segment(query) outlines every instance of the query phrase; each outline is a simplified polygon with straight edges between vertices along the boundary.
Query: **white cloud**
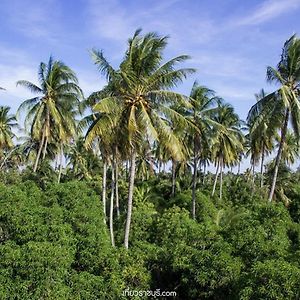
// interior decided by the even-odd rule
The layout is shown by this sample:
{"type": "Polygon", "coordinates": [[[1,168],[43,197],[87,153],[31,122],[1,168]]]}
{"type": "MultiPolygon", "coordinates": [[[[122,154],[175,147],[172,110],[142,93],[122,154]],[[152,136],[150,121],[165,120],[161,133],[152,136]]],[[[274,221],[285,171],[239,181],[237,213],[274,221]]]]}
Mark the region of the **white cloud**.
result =
{"type": "Polygon", "coordinates": [[[262,23],[278,17],[283,14],[299,8],[300,4],[300,0],[267,0],[262,3],[256,10],[249,15],[242,18],[238,20],[236,20],[236,25],[254,25],[262,23]]]}
{"type": "Polygon", "coordinates": [[[79,82],[79,84],[84,93],[85,97],[87,97],[93,92],[101,90],[101,89],[106,83],[106,82],[101,75],[101,74],[96,71],[94,72],[88,71],[81,69],[82,70],[77,70],[77,74],[79,82]]]}
{"type": "Polygon", "coordinates": [[[16,0],[12,0],[8,5],[4,5],[0,8],[6,13],[2,13],[7,17],[7,20],[11,25],[13,29],[21,33],[25,36],[31,38],[41,38],[45,39],[49,41],[56,41],[56,32],[59,32],[58,27],[58,23],[59,7],[56,0],[44,0],[39,2],[37,1],[26,0],[20,1],[16,0]]]}
{"type": "Polygon", "coordinates": [[[91,20],[91,25],[92,31],[95,35],[99,35],[103,37],[118,41],[124,41],[124,37],[128,37],[132,32],[132,27],[131,23],[130,18],[126,13],[121,7],[116,0],[104,1],[91,0],[87,2],[89,7],[88,9],[89,17],[90,22],[91,20]]]}

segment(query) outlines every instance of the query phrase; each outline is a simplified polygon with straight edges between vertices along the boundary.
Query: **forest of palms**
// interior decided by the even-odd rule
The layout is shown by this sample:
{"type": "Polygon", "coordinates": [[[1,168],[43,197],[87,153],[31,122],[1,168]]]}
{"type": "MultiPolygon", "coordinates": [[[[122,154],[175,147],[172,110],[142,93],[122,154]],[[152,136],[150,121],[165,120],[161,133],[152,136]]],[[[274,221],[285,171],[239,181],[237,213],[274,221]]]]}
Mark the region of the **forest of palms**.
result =
{"type": "MultiPolygon", "coordinates": [[[[183,54],[166,61],[163,56],[169,37],[138,31],[128,41],[126,52],[118,67],[114,69],[103,51],[91,50],[91,61],[106,80],[106,86],[90,95],[83,95],[75,72],[61,61],[50,57],[47,63],[42,62],[37,69],[38,85],[22,78],[15,84],[33,93],[31,98],[23,101],[14,116],[8,106],[0,106],[0,299],[128,299],[123,290],[140,291],[176,291],[176,296],[161,299],[300,299],[300,172],[294,168],[300,156],[300,40],[295,34],[285,42],[277,65],[266,67],[266,78],[272,92],[266,93],[263,89],[251,97],[256,98],[256,103],[251,107],[246,120],[241,120],[234,108],[213,90],[195,80],[188,95],[180,94],[177,87],[197,70],[185,67],[190,57],[183,54]]],[[[145,295],[136,295],[134,299],[146,299],[145,295]]],[[[6,93],[3,85],[0,93],[6,93]]]]}

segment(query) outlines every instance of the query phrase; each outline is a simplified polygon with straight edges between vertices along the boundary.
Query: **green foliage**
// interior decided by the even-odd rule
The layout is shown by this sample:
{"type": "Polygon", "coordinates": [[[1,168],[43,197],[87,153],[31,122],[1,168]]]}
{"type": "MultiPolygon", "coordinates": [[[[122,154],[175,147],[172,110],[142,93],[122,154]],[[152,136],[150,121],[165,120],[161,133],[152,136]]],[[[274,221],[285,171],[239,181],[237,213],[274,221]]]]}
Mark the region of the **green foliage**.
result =
{"type": "Polygon", "coordinates": [[[230,194],[225,193],[222,201],[207,196],[207,189],[210,185],[196,188],[196,220],[192,220],[190,210],[192,198],[191,191],[184,189],[174,197],[170,197],[170,185],[163,179],[161,183],[154,179],[138,183],[134,193],[134,203],[129,251],[123,247],[123,225],[127,214],[122,203],[126,196],[127,186],[120,180],[121,215],[115,222],[116,248],[111,247],[108,231],[103,222],[102,204],[99,195],[100,178],[94,181],[71,181],[59,184],[50,182],[41,187],[40,182],[24,181],[28,176],[26,172],[22,177],[13,172],[2,175],[4,184],[0,185],[0,299],[119,299],[127,299],[121,294],[125,290],[162,290],[176,291],[179,298],[192,299],[293,299],[293,295],[297,295],[299,288],[297,280],[300,268],[300,226],[298,222],[298,201],[300,193],[296,184],[289,195],[292,201],[288,209],[281,203],[268,204],[257,194],[250,195],[253,185],[230,175],[225,175],[224,182],[230,183],[230,194]]]}
{"type": "Polygon", "coordinates": [[[249,272],[244,279],[244,286],[240,293],[240,299],[298,299],[300,295],[300,282],[299,284],[300,269],[282,259],[276,260],[267,260],[263,262],[258,261],[254,264],[249,272]]]}

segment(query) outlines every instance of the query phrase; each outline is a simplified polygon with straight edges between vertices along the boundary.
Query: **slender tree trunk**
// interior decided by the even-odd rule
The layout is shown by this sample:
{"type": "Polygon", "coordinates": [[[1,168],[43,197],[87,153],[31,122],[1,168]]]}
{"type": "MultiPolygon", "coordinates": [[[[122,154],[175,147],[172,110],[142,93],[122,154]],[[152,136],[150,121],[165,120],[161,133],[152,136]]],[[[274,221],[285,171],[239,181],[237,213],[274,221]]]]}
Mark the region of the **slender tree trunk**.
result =
{"type": "Polygon", "coordinates": [[[127,180],[128,179],[129,167],[129,162],[130,161],[126,160],[125,165],[125,179],[127,180]]]}
{"type": "Polygon", "coordinates": [[[55,163],[54,170],[56,171],[58,168],[58,162],[59,158],[57,155],[55,158],[55,163]]]}
{"type": "Polygon", "coordinates": [[[220,188],[219,195],[219,199],[222,200],[222,196],[223,180],[223,159],[221,156],[220,167],[220,188]]]}
{"type": "Polygon", "coordinates": [[[253,164],[253,159],[251,159],[250,163],[250,167],[249,171],[247,175],[247,181],[248,183],[251,179],[251,177],[253,172],[254,162],[253,164]]]}
{"type": "Polygon", "coordinates": [[[237,173],[239,176],[240,172],[241,162],[239,160],[238,167],[238,171],[237,173]]]}
{"type": "Polygon", "coordinates": [[[60,155],[59,170],[58,179],[58,183],[60,183],[62,171],[62,167],[63,153],[63,146],[64,145],[60,144],[60,155]]]}
{"type": "Polygon", "coordinates": [[[204,186],[205,181],[206,171],[206,161],[204,161],[204,165],[203,174],[203,178],[202,183],[204,186]]]}
{"type": "Polygon", "coordinates": [[[196,190],[197,172],[197,155],[196,142],[194,138],[194,156],[193,169],[193,173],[192,190],[192,217],[195,221],[196,215],[196,190]]]}
{"type": "Polygon", "coordinates": [[[172,159],[172,185],[171,196],[173,197],[175,196],[176,188],[176,161],[172,159]]]}
{"type": "Polygon", "coordinates": [[[128,249],[129,243],[129,237],[131,220],[132,210],[133,191],[134,189],[135,172],[136,162],[136,152],[134,148],[132,151],[131,157],[130,172],[129,179],[128,196],[127,215],[125,230],[124,245],[126,249],[128,249]]]}
{"type": "Polygon", "coordinates": [[[286,138],[287,129],[289,117],[289,109],[286,109],[285,118],[283,126],[281,132],[281,137],[279,146],[278,151],[275,162],[274,173],[271,187],[269,196],[268,201],[271,202],[273,198],[275,190],[277,178],[279,166],[283,148],[286,138]]]}
{"type": "Polygon", "coordinates": [[[255,162],[253,161],[252,177],[252,182],[254,186],[255,180],[255,162]]]}
{"type": "Polygon", "coordinates": [[[263,141],[262,150],[261,165],[260,174],[261,176],[260,181],[260,185],[261,189],[263,187],[264,179],[264,173],[263,175],[264,167],[264,161],[265,149],[265,145],[263,141]]]}
{"type": "Polygon", "coordinates": [[[48,143],[48,138],[49,138],[48,136],[50,129],[49,130],[50,126],[50,115],[48,109],[47,111],[46,119],[45,128],[45,143],[43,153],[43,157],[42,155],[43,160],[45,159],[48,143]],[[47,128],[47,132],[46,134],[46,130],[47,128]]]}
{"type": "Polygon", "coordinates": [[[104,159],[103,165],[103,169],[102,184],[102,199],[104,215],[104,222],[106,225],[106,193],[107,177],[107,163],[104,159]]]}
{"type": "Polygon", "coordinates": [[[216,187],[218,175],[220,162],[218,160],[217,167],[215,177],[213,188],[212,193],[212,197],[214,195],[216,187]]]}
{"type": "Polygon", "coordinates": [[[48,142],[48,138],[49,137],[45,136],[45,140],[43,152],[42,159],[44,160],[45,159],[46,153],[48,142]]]}
{"type": "Polygon", "coordinates": [[[45,139],[45,130],[43,130],[41,142],[40,143],[38,152],[36,158],[33,170],[34,174],[37,170],[37,169],[40,158],[43,146],[45,139]]]}
{"type": "Polygon", "coordinates": [[[116,159],[115,164],[115,188],[116,204],[116,208],[117,218],[121,217],[120,216],[119,199],[119,184],[118,186],[119,170],[118,162],[116,159]]]}
{"type": "Polygon", "coordinates": [[[112,163],[111,170],[111,190],[110,207],[109,224],[110,233],[111,241],[112,246],[115,247],[114,235],[113,224],[113,217],[114,201],[115,183],[115,178],[114,173],[115,175],[115,169],[114,164],[115,166],[114,160],[114,158],[112,163]]]}

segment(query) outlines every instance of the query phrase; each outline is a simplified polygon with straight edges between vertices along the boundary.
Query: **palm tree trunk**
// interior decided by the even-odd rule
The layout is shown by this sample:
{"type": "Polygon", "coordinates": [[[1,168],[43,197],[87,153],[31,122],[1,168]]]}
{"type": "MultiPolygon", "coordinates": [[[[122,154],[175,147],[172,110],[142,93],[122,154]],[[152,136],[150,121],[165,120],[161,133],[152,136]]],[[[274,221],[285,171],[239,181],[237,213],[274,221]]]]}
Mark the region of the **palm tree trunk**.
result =
{"type": "Polygon", "coordinates": [[[44,161],[46,154],[46,153],[48,142],[48,138],[46,135],[45,140],[45,142],[43,152],[42,158],[44,161]]]}
{"type": "Polygon", "coordinates": [[[261,189],[263,187],[264,179],[263,171],[264,167],[264,161],[265,149],[265,145],[263,141],[262,150],[261,165],[260,173],[261,177],[260,181],[260,185],[261,189]]]}
{"type": "Polygon", "coordinates": [[[202,183],[204,186],[206,173],[206,166],[207,168],[206,163],[206,161],[204,161],[203,177],[202,183]]]}
{"type": "Polygon", "coordinates": [[[61,143],[60,148],[60,161],[59,165],[60,163],[59,170],[58,179],[58,183],[60,183],[61,176],[62,172],[62,168],[63,152],[63,146],[61,143]]]}
{"type": "Polygon", "coordinates": [[[268,201],[271,202],[273,198],[275,190],[277,178],[279,166],[283,148],[286,138],[287,129],[289,117],[289,109],[287,108],[286,110],[284,123],[282,128],[281,131],[281,137],[277,155],[276,157],[275,164],[274,173],[271,187],[269,196],[268,201]]]}
{"type": "Polygon", "coordinates": [[[136,158],[136,153],[135,149],[132,150],[131,159],[130,170],[129,179],[128,196],[127,215],[125,230],[124,245],[126,249],[128,249],[129,239],[130,228],[132,211],[132,204],[134,185],[135,176],[136,158]]]}
{"type": "Polygon", "coordinates": [[[213,188],[212,193],[212,197],[214,195],[216,187],[218,175],[219,170],[219,166],[220,164],[218,160],[217,167],[215,177],[213,188]]]}
{"type": "Polygon", "coordinates": [[[35,162],[33,170],[33,172],[36,172],[37,170],[38,165],[40,158],[44,142],[45,138],[45,130],[43,130],[42,137],[39,147],[39,148],[35,162]]]}
{"type": "Polygon", "coordinates": [[[219,199],[222,200],[222,196],[223,180],[223,158],[221,158],[220,165],[220,188],[219,195],[219,199]]]}
{"type": "Polygon", "coordinates": [[[104,218],[104,222],[106,225],[106,193],[107,177],[107,163],[105,160],[103,163],[103,168],[102,185],[102,200],[103,206],[104,218]]]}
{"type": "Polygon", "coordinates": [[[45,143],[43,151],[43,155],[42,157],[44,161],[45,158],[47,149],[48,141],[48,134],[46,134],[46,128],[49,134],[50,122],[50,115],[48,109],[47,112],[45,127],[45,143]]]}
{"type": "Polygon", "coordinates": [[[237,176],[238,175],[240,174],[241,161],[239,161],[238,166],[237,176]]]}
{"type": "Polygon", "coordinates": [[[194,140],[194,157],[193,170],[193,174],[192,191],[192,217],[195,221],[196,215],[195,217],[196,209],[196,189],[197,171],[197,159],[196,148],[196,144],[194,140]]]}
{"type": "Polygon", "coordinates": [[[115,164],[115,190],[116,202],[116,206],[117,218],[121,217],[120,216],[119,199],[119,188],[118,184],[119,172],[118,162],[116,159],[115,164]]]}
{"type": "Polygon", "coordinates": [[[172,159],[172,185],[171,196],[173,197],[175,196],[176,186],[176,161],[172,159]]]}
{"type": "Polygon", "coordinates": [[[115,170],[114,164],[115,166],[114,160],[115,159],[113,159],[111,171],[111,190],[110,207],[109,224],[110,233],[111,241],[112,246],[115,247],[114,235],[113,226],[113,216],[114,202],[115,178],[114,174],[115,170]]]}
{"type": "Polygon", "coordinates": [[[129,168],[129,162],[130,161],[126,160],[125,165],[125,179],[127,180],[128,179],[128,175],[129,171],[128,172],[129,168]]]}

